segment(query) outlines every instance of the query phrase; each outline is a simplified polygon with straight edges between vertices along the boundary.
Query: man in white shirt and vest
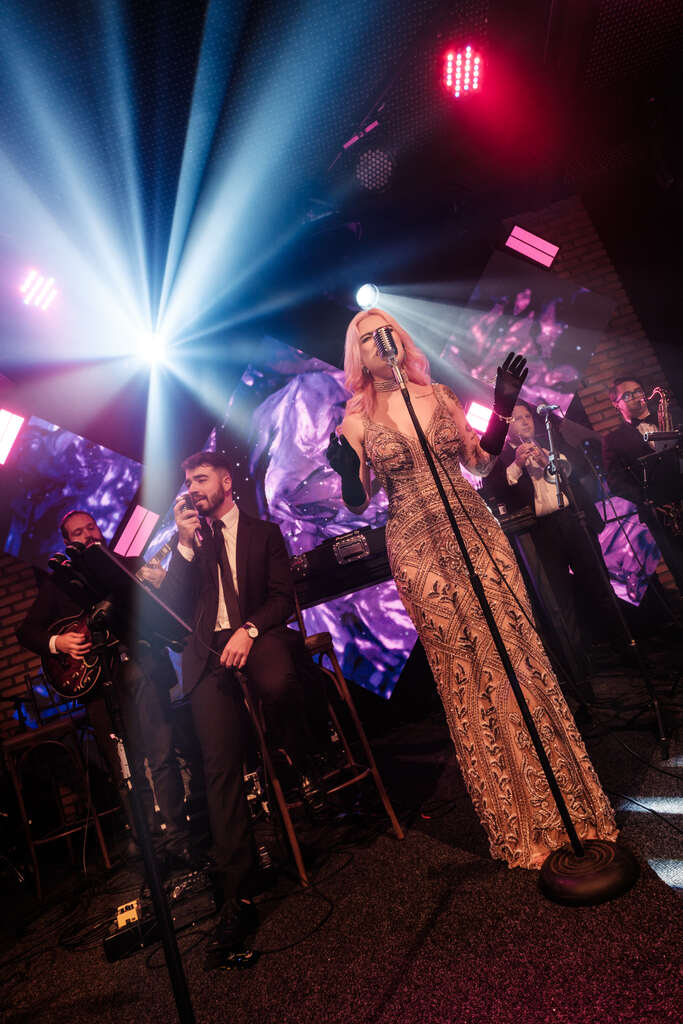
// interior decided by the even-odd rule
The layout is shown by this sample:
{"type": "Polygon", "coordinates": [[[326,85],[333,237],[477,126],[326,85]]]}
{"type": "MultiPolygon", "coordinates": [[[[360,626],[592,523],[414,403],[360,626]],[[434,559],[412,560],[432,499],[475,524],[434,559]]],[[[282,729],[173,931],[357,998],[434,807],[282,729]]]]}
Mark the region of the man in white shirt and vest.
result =
{"type": "Polygon", "coordinates": [[[564,507],[559,509],[555,480],[546,473],[549,462],[549,452],[542,439],[536,439],[536,426],[530,407],[519,400],[513,410],[507,441],[494,468],[484,484],[483,493],[489,502],[505,505],[508,513],[530,508],[536,519],[529,532],[533,545],[525,547],[527,568],[551,623],[553,618],[543,598],[543,585],[538,583],[538,566],[542,567],[561,615],[566,635],[578,669],[577,688],[590,698],[590,688],[586,680],[590,666],[585,652],[587,647],[578,611],[577,593],[599,617],[602,629],[615,646],[621,646],[619,625],[616,619],[597,536],[604,524],[588,494],[579,482],[576,467],[584,457],[560,439],[556,447],[574,469],[569,480],[577,508],[570,508],[568,494],[563,495],[564,507]],[[587,536],[577,516],[582,513],[589,531],[587,536]]]}

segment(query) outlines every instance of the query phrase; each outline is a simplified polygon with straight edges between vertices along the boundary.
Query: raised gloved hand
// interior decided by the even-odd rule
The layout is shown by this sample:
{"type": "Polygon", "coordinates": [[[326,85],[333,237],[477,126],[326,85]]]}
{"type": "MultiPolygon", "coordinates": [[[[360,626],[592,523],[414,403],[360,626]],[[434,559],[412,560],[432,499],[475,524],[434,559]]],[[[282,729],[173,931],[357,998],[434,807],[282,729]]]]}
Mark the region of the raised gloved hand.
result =
{"type": "Polygon", "coordinates": [[[509,352],[502,365],[498,367],[494,395],[494,410],[485,433],[481,440],[481,449],[497,457],[503,447],[509,426],[509,419],[528,371],[525,357],[509,352]]]}
{"type": "Polygon", "coordinates": [[[497,373],[494,394],[494,410],[499,416],[510,417],[520,391],[528,372],[525,357],[509,352],[502,365],[497,368],[497,373]]]}
{"type": "Polygon", "coordinates": [[[345,503],[353,507],[358,507],[364,504],[367,496],[359,476],[360,464],[360,459],[357,453],[344,436],[339,437],[333,430],[330,436],[330,440],[325,453],[328,463],[335,472],[339,474],[342,480],[342,497],[345,503]]]}

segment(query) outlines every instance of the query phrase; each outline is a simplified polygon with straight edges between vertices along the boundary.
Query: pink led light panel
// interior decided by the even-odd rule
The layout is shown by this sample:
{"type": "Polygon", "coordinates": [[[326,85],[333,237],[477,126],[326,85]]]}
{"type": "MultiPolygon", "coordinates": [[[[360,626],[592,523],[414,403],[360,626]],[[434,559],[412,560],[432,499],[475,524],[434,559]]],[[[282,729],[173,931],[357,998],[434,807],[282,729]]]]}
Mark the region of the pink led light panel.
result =
{"type": "Polygon", "coordinates": [[[4,465],[8,457],[25,418],[4,409],[0,409],[0,465],[4,465]]]}
{"type": "Polygon", "coordinates": [[[114,553],[127,557],[136,557],[141,554],[160,515],[138,504],[133,511],[114,549],[114,553]]]}
{"type": "Polygon", "coordinates": [[[447,91],[457,99],[466,94],[471,94],[480,89],[482,65],[482,59],[480,54],[476,53],[471,45],[467,45],[464,49],[455,49],[448,51],[445,56],[443,81],[447,91]]]}
{"type": "Polygon", "coordinates": [[[467,421],[472,428],[478,432],[483,433],[487,427],[492,413],[492,409],[479,403],[473,401],[470,404],[466,414],[467,421]]]}
{"type": "Polygon", "coordinates": [[[35,269],[29,269],[20,288],[24,304],[28,306],[33,306],[43,311],[47,310],[58,294],[58,290],[54,286],[56,280],[52,277],[46,277],[35,269]]]}
{"type": "Polygon", "coordinates": [[[535,235],[516,225],[504,245],[547,267],[551,265],[559,251],[559,247],[540,237],[535,235]]]}

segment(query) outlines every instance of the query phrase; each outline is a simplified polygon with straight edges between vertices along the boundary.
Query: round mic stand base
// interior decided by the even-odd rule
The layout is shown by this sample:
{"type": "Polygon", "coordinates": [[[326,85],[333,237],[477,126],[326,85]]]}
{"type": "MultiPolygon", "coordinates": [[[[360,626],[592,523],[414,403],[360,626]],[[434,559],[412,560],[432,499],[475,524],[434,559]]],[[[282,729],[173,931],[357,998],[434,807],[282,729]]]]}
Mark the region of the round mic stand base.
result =
{"type": "Polygon", "coordinates": [[[570,906],[593,906],[617,897],[628,891],[637,881],[640,870],[637,860],[627,848],[605,840],[596,839],[583,841],[583,855],[578,857],[572,846],[568,844],[552,852],[546,859],[541,867],[539,885],[541,892],[551,901],[570,906]]]}

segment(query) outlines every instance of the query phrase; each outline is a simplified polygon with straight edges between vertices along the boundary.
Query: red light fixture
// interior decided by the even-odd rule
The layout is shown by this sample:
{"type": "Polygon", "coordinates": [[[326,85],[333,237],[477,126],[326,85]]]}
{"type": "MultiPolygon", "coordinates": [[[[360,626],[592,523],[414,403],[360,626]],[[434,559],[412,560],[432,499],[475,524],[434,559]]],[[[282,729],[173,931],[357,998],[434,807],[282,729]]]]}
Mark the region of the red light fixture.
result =
{"type": "Polygon", "coordinates": [[[482,56],[475,51],[472,45],[470,44],[462,48],[452,48],[446,54],[444,60],[443,82],[448,93],[457,99],[481,90],[482,56]]]}

